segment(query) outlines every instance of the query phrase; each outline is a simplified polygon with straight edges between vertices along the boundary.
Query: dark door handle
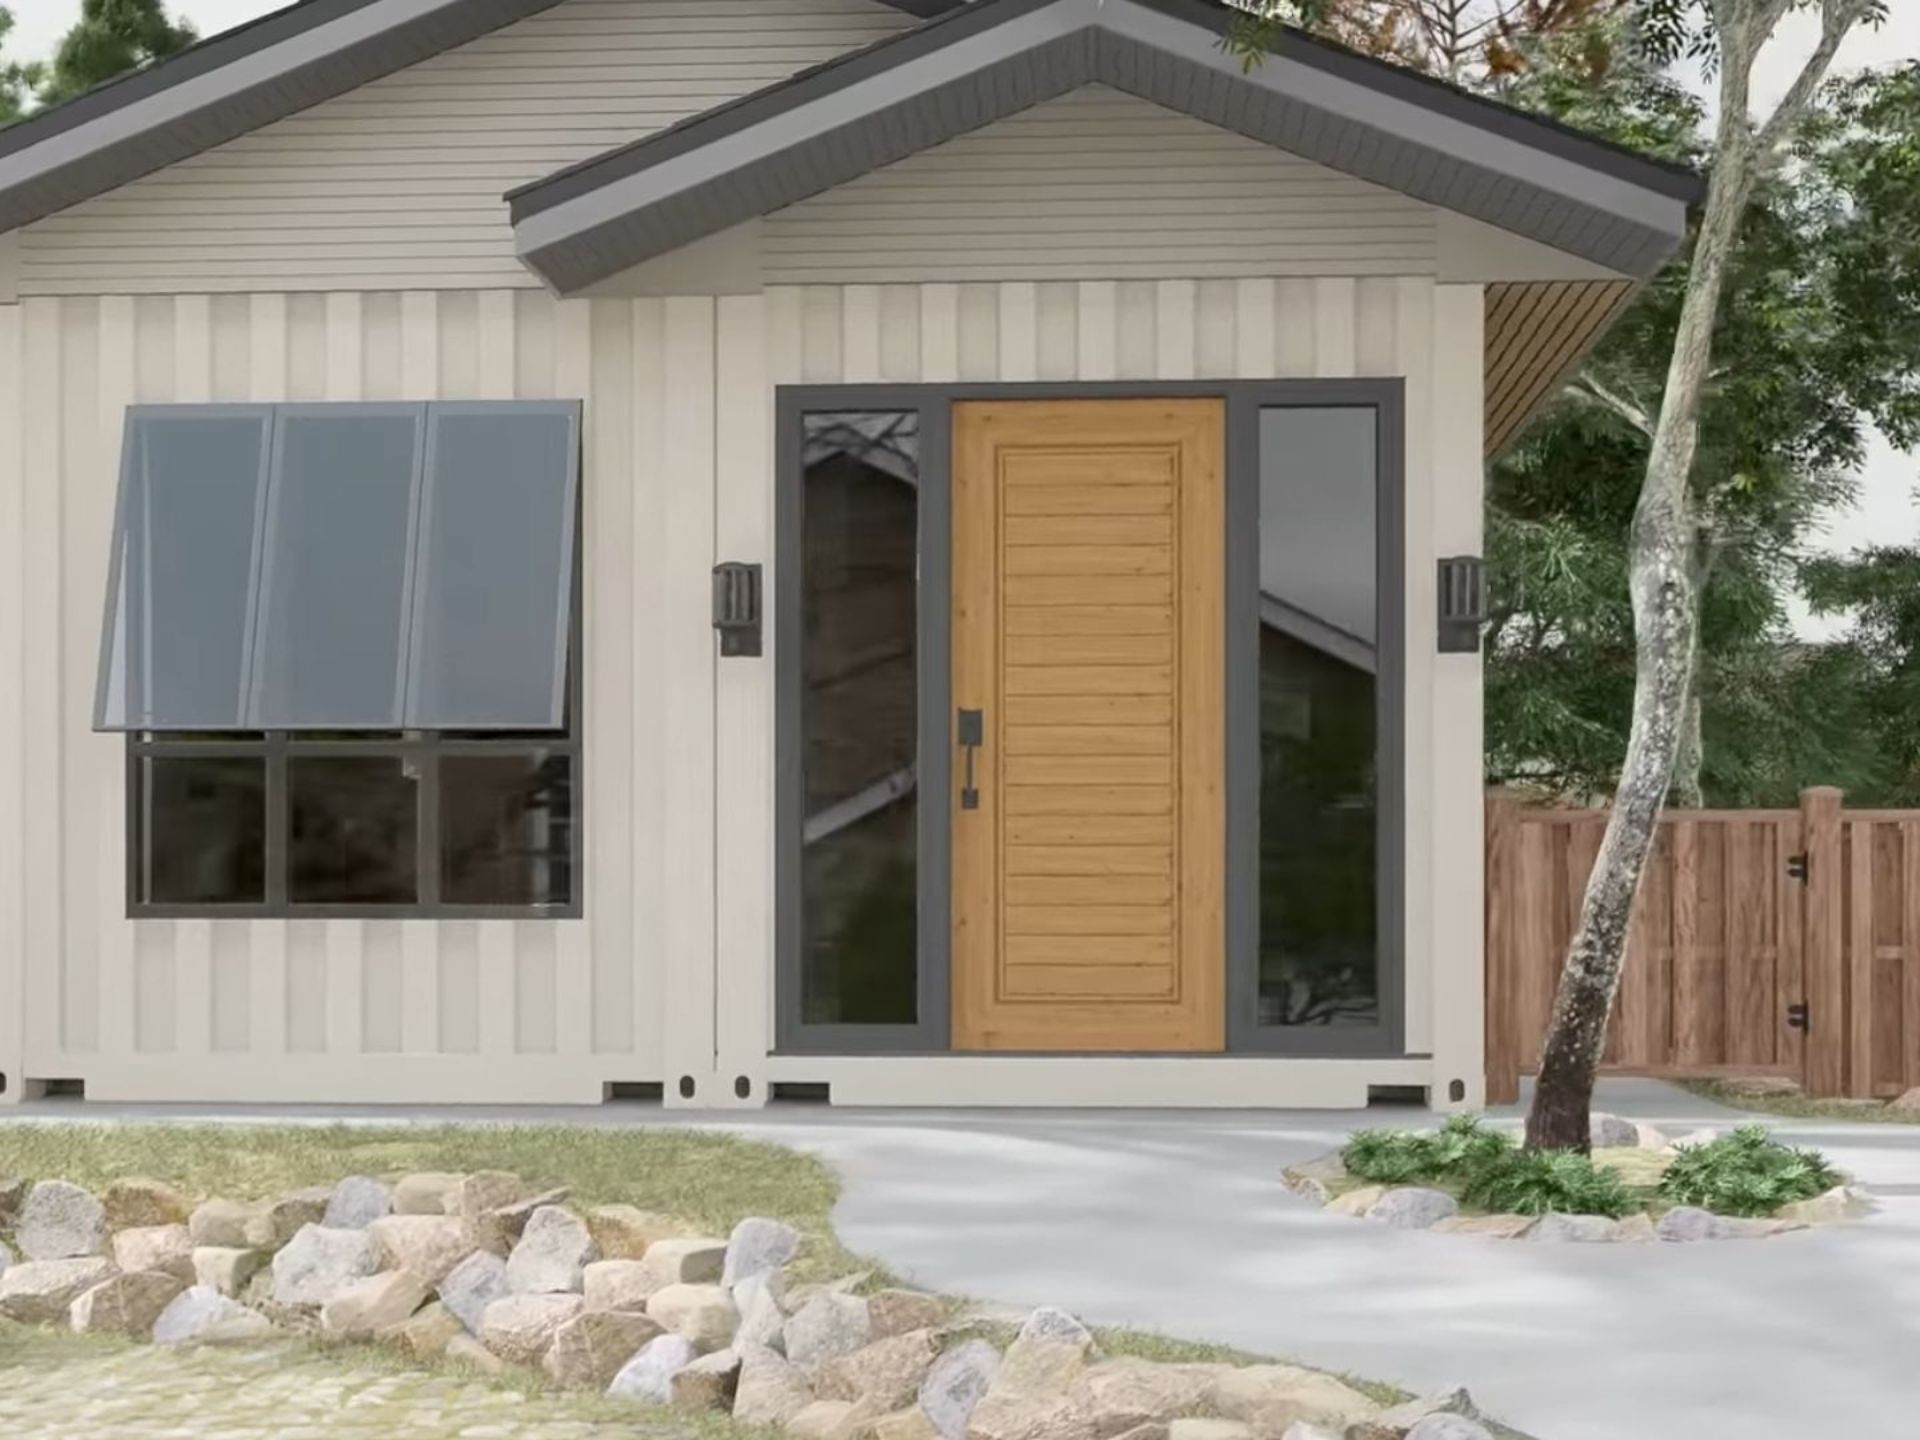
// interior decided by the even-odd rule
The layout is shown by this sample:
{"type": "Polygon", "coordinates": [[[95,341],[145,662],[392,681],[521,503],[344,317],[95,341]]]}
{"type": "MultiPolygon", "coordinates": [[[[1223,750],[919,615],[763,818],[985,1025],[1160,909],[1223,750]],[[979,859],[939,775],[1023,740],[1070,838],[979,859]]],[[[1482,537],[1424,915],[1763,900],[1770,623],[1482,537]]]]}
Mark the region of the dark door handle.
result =
{"type": "Polygon", "coordinates": [[[983,741],[984,726],[982,710],[961,708],[957,715],[957,741],[965,753],[963,786],[961,792],[961,809],[972,810],[979,808],[979,795],[975,783],[975,756],[983,741]]]}

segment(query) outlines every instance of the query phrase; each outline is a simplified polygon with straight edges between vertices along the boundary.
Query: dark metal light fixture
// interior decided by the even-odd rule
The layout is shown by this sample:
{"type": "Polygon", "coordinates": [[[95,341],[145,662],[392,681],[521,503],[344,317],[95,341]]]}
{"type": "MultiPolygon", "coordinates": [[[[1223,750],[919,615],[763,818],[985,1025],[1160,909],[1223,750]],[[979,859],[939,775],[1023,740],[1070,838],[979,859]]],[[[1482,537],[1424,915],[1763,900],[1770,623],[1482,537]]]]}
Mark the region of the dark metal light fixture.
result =
{"type": "Polygon", "coordinates": [[[1479,556],[1442,557],[1438,562],[1438,650],[1442,653],[1477,653],[1480,647],[1480,633],[1487,616],[1484,562],[1479,556]]]}
{"type": "Polygon", "coordinates": [[[712,573],[712,622],[719,635],[721,657],[762,655],[762,566],[756,563],[724,562],[715,566],[712,573]]]}

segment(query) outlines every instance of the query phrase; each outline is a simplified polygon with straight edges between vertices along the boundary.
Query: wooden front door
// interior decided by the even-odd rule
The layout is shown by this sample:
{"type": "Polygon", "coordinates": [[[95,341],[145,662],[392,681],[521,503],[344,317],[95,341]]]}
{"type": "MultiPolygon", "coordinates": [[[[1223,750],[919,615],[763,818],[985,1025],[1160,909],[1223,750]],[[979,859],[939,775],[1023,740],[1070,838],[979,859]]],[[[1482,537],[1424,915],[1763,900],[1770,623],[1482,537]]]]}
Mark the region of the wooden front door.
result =
{"type": "Polygon", "coordinates": [[[1214,1052],[1224,1048],[1224,636],[1224,402],[1213,399],[958,402],[953,410],[953,679],[956,794],[953,807],[953,1047],[961,1050],[1214,1052]]]}

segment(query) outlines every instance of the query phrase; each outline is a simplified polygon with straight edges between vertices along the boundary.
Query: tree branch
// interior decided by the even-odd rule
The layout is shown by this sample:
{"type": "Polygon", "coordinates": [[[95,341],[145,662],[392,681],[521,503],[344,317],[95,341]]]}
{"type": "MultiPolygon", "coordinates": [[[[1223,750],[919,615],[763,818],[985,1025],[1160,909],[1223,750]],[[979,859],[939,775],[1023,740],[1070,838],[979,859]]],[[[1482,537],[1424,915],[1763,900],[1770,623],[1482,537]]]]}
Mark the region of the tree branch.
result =
{"type": "Polygon", "coordinates": [[[1589,374],[1582,373],[1571,382],[1569,388],[1616,414],[1644,435],[1651,437],[1654,430],[1653,420],[1643,408],[1628,398],[1613,391],[1589,374]]]}
{"type": "MultiPolygon", "coordinates": [[[[1817,46],[1770,117],[1761,127],[1755,140],[1757,169],[1763,172],[1778,162],[1784,141],[1796,127],[1824,79],[1839,47],[1851,29],[1868,12],[1870,0],[1822,0],[1822,35],[1817,46]]],[[[1770,0],[1783,7],[1787,0],[1770,0]]]]}

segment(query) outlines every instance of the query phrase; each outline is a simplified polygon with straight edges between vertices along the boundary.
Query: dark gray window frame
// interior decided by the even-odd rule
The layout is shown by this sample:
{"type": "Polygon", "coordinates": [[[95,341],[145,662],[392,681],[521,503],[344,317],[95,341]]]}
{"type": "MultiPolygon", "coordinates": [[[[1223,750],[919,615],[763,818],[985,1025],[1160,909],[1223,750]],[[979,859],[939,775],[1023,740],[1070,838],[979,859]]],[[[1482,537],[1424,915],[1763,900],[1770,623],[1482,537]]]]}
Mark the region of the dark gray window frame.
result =
{"type": "Polygon", "coordinates": [[[1226,630],[1227,1053],[1319,1058],[1399,1056],[1405,1048],[1405,384],[1400,378],[1248,381],[819,385],[777,386],[775,545],[775,1052],[842,1055],[950,1053],[950,833],[952,800],[950,735],[951,409],[956,401],[1001,399],[1210,397],[1226,402],[1226,630]],[[1373,1027],[1279,1027],[1258,1025],[1259,945],[1258,525],[1259,521],[1259,411],[1273,407],[1324,408],[1373,407],[1377,417],[1378,673],[1378,954],[1381,1024],[1373,1027]],[[809,1025],[801,1019],[801,634],[802,415],[812,412],[908,410],[919,415],[918,794],[917,1022],[912,1025],[809,1025]]]}
{"type": "Polygon", "coordinates": [[[176,738],[153,732],[129,732],[126,738],[126,913],[128,919],[292,919],[577,920],[585,917],[587,792],[584,770],[583,581],[582,549],[587,498],[583,482],[576,492],[566,672],[565,728],[553,732],[403,731],[357,739],[303,738],[299,732],[277,731],[203,739],[176,738]],[[571,785],[569,853],[571,897],[564,905],[461,905],[441,903],[440,760],[447,757],[531,755],[539,751],[567,756],[571,785]],[[399,758],[419,765],[415,841],[418,897],[414,902],[391,904],[319,904],[291,902],[287,897],[288,759],[309,757],[399,758]],[[141,902],[141,760],[153,757],[264,758],[264,900],[254,904],[165,904],[141,902]]]}

